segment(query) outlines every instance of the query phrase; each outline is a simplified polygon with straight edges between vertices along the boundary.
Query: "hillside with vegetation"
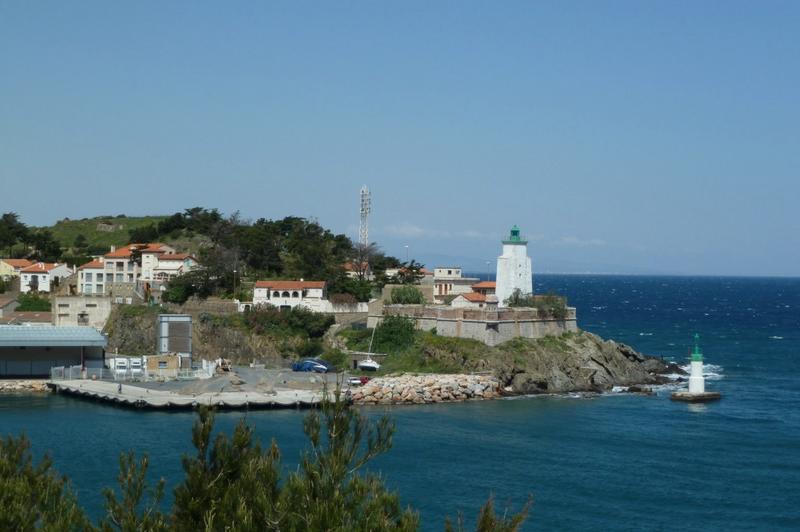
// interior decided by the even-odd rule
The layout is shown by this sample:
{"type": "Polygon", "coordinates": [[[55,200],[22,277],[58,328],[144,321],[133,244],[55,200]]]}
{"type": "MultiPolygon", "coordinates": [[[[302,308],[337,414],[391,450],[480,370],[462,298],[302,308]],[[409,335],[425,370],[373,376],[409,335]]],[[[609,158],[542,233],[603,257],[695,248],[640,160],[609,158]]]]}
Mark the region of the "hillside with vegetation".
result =
{"type": "MultiPolygon", "coordinates": [[[[128,217],[124,216],[87,218],[82,220],[62,220],[50,227],[29,227],[13,211],[0,216],[0,254],[9,257],[79,265],[89,261],[92,256],[106,253],[110,245],[122,246],[131,243],[160,242],[171,245],[179,251],[194,253],[202,267],[172,280],[165,295],[165,300],[181,304],[191,297],[204,298],[216,296],[246,300],[253,296],[245,289],[258,279],[303,279],[325,281],[330,299],[338,304],[368,301],[388,280],[384,275],[385,269],[404,265],[397,258],[386,255],[374,244],[362,247],[343,234],[336,234],[313,220],[291,216],[276,220],[261,218],[254,221],[243,220],[237,213],[226,217],[216,209],[195,207],[166,216],[128,217]],[[355,268],[354,274],[348,275],[345,264],[369,264],[375,277],[366,275],[366,269],[355,268]]],[[[401,282],[412,282],[421,265],[411,260],[401,282]]]]}

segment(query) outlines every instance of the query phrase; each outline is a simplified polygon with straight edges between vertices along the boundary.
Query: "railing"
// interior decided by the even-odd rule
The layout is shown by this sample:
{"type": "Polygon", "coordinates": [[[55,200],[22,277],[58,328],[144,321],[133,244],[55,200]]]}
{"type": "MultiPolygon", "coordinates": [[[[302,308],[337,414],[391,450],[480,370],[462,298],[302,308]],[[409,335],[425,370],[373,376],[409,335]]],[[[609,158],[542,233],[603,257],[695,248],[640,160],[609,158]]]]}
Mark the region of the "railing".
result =
{"type": "Polygon", "coordinates": [[[135,371],[130,368],[122,369],[111,369],[103,367],[60,366],[51,368],[50,375],[52,381],[77,380],[83,379],[128,382],[148,382],[170,380],[185,380],[208,379],[214,374],[210,368],[198,369],[158,369],[152,370],[144,369],[135,371]]]}

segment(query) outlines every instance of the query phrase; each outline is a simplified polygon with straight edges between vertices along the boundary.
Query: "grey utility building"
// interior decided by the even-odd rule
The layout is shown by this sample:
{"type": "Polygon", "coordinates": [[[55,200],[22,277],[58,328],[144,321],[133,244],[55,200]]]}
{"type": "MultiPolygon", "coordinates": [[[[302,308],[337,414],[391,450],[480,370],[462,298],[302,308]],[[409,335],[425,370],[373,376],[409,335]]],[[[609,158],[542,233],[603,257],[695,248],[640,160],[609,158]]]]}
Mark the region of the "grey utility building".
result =
{"type": "Polygon", "coordinates": [[[95,329],[90,327],[58,327],[50,325],[33,325],[29,326],[11,325],[0,325],[0,377],[41,377],[50,376],[50,367],[83,365],[91,367],[100,367],[103,363],[107,341],[106,337],[95,329]]]}

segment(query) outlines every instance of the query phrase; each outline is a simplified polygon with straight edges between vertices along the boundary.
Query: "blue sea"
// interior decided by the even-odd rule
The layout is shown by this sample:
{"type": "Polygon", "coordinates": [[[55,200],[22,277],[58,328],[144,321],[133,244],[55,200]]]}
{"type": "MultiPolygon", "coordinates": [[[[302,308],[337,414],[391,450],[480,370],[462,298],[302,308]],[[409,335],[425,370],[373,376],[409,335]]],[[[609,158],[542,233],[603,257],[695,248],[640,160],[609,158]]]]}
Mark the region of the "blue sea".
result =
{"type": "MultiPolygon", "coordinates": [[[[531,494],[535,501],[525,530],[800,530],[800,279],[544,275],[535,277],[536,291],[564,293],[577,309],[580,328],[626,343],[643,352],[683,362],[695,331],[701,334],[709,377],[706,388],[722,391],[723,400],[702,406],[670,402],[668,386],[652,397],[611,394],[593,398],[554,396],[442,405],[365,409],[371,415],[389,414],[398,426],[393,450],[372,464],[401,495],[403,502],[421,511],[423,530],[441,530],[445,516],[463,512],[469,521],[491,493],[500,507],[519,508],[531,494]]],[[[61,396],[0,396],[0,434],[26,432],[38,453],[50,452],[58,469],[71,477],[81,501],[96,517],[102,513],[101,488],[114,485],[119,452],[130,449],[149,454],[153,466],[173,487],[181,477],[180,456],[190,450],[191,413],[155,413],[120,409],[61,396]]],[[[219,427],[229,431],[244,414],[262,440],[277,439],[287,466],[292,468],[303,445],[302,412],[291,410],[219,414],[219,427]]]]}

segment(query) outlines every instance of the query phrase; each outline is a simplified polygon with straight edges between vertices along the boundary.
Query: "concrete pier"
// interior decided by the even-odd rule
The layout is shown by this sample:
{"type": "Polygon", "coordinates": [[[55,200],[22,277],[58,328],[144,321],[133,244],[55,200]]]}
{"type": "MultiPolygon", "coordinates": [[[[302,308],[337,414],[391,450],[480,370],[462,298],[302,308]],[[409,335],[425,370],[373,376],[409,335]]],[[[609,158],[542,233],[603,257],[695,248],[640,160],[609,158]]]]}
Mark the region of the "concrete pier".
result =
{"type": "MultiPolygon", "coordinates": [[[[269,392],[247,391],[226,391],[191,394],[178,393],[174,391],[154,389],[123,383],[121,393],[117,382],[83,380],[66,380],[62,381],[51,381],[47,384],[56,392],[82,396],[102,401],[140,408],[151,409],[192,409],[204,404],[221,409],[291,408],[311,407],[320,403],[323,398],[323,392],[310,390],[277,390],[269,392]]],[[[332,390],[328,395],[333,398],[332,390]]]]}

